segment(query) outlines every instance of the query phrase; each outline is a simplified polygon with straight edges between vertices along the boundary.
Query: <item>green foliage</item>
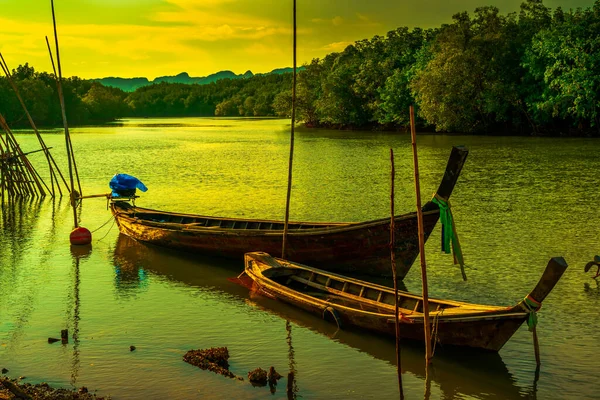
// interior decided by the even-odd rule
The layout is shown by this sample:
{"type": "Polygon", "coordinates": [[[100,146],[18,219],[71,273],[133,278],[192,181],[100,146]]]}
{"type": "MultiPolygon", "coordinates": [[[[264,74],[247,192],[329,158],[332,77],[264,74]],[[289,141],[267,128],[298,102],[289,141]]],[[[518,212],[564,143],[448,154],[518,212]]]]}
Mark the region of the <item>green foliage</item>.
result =
{"type": "MultiPolygon", "coordinates": [[[[296,91],[296,120],[310,126],[369,129],[406,128],[409,124],[408,106],[415,105],[420,128],[470,133],[565,134],[600,135],[600,0],[592,8],[567,11],[545,7],[542,0],[525,0],[518,13],[502,15],[496,7],[477,7],[472,15],[463,11],[454,15],[452,23],[428,30],[401,27],[386,34],[358,41],[343,50],[312,61],[298,70],[296,91]]],[[[292,106],[292,74],[282,70],[280,74],[254,75],[231,75],[207,84],[188,84],[191,78],[181,75],[185,80],[161,78],[130,93],[74,77],[63,80],[68,122],[75,124],[106,121],[125,116],[273,116],[290,117],[292,106]]],[[[27,64],[13,71],[16,83],[35,120],[44,125],[61,125],[60,110],[54,77],[45,73],[38,73],[27,64]]],[[[0,80],[0,110],[11,123],[25,124],[24,114],[5,78],[0,80]]]]}
{"type": "MultiPolygon", "coordinates": [[[[67,119],[70,125],[78,125],[96,122],[107,122],[126,115],[128,111],[125,101],[125,93],[118,89],[109,88],[75,77],[63,79],[62,83],[67,119]]],[[[26,64],[18,67],[11,72],[12,79],[25,105],[37,126],[62,126],[62,115],[56,80],[54,75],[36,72],[33,67],[26,64]]],[[[10,126],[19,127],[29,127],[29,122],[23,109],[7,78],[3,77],[0,81],[0,114],[4,115],[10,126]]]]}
{"type": "Polygon", "coordinates": [[[535,81],[540,82],[541,91],[528,102],[531,110],[547,120],[553,118],[568,121],[580,127],[588,126],[595,127],[600,133],[600,35],[600,1],[597,1],[592,9],[574,11],[576,12],[555,14],[553,24],[535,35],[531,46],[528,50],[524,59],[524,64],[535,81]]]}

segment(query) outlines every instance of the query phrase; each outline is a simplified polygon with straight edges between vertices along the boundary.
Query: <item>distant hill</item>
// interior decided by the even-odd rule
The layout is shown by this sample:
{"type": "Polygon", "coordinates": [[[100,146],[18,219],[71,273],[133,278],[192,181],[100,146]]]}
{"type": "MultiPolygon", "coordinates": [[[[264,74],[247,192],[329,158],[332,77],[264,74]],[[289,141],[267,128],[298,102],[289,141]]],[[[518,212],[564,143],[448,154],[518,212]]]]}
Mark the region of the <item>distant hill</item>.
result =
{"type": "MultiPolygon", "coordinates": [[[[249,78],[255,75],[249,69],[243,74],[236,74],[229,70],[225,70],[203,77],[190,77],[188,73],[184,72],[174,76],[164,76],[158,77],[151,81],[144,77],[128,78],[111,77],[91,79],[93,81],[99,82],[106,86],[116,87],[128,92],[132,92],[141,87],[157,83],[165,82],[170,83],[197,84],[208,84],[221,79],[234,79],[249,78]]],[[[262,75],[292,73],[293,68],[279,68],[267,73],[261,73],[256,75],[262,75]]],[[[303,69],[302,66],[299,70],[303,69]]]]}

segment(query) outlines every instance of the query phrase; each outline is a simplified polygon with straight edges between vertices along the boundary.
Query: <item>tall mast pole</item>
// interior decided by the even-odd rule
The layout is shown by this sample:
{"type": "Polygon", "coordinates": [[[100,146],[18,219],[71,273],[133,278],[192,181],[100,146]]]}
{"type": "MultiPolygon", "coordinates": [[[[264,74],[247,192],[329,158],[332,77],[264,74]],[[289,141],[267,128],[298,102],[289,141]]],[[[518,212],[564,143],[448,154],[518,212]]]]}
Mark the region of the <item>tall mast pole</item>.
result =
{"type": "Polygon", "coordinates": [[[292,171],[293,163],[294,141],[295,116],[296,106],[296,90],[297,68],[297,61],[296,54],[297,42],[296,33],[297,29],[296,20],[296,0],[293,0],[293,75],[292,98],[291,127],[291,138],[288,172],[288,180],[286,201],[286,205],[284,226],[282,250],[282,258],[286,258],[286,250],[288,229],[290,201],[292,184],[292,171]]]}

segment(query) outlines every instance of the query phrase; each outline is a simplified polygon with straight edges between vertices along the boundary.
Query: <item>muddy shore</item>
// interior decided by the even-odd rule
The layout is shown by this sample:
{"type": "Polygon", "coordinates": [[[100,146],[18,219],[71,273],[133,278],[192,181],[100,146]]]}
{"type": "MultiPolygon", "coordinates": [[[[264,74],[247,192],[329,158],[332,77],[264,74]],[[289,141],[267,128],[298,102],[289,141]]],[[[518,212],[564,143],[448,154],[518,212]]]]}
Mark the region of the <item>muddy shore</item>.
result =
{"type": "Polygon", "coordinates": [[[78,389],[51,388],[47,383],[34,384],[24,383],[19,380],[5,377],[0,377],[0,400],[11,400],[16,399],[27,400],[29,399],[34,400],[107,400],[111,397],[101,397],[89,392],[85,386],[78,389]]]}

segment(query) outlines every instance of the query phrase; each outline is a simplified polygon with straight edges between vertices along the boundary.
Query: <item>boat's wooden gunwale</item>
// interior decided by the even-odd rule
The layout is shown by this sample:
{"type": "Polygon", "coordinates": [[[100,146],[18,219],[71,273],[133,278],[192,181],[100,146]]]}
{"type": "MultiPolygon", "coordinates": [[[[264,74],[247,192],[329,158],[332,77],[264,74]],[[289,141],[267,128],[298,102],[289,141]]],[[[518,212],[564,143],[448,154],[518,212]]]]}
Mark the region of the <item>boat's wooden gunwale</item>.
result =
{"type": "MultiPolygon", "coordinates": [[[[149,214],[162,215],[170,217],[179,217],[186,218],[205,219],[215,221],[242,222],[247,222],[254,223],[252,222],[271,223],[282,223],[282,221],[263,219],[234,218],[228,217],[208,216],[197,214],[192,214],[173,212],[168,212],[134,206],[126,214],[134,214],[134,209],[136,214],[149,214]]],[[[324,222],[302,221],[289,221],[289,224],[301,225],[340,226],[345,226],[355,224],[354,222],[324,222]]],[[[149,221],[146,219],[141,219],[144,221],[149,221]]]]}
{"type": "MultiPolygon", "coordinates": [[[[174,231],[181,231],[206,232],[212,234],[260,235],[273,236],[280,236],[284,229],[247,229],[225,228],[214,226],[202,226],[178,223],[154,221],[132,216],[140,212],[136,209],[135,213],[132,211],[125,212],[119,211],[115,212],[115,217],[121,219],[126,219],[129,223],[164,229],[168,229],[174,231]]],[[[309,236],[323,234],[333,234],[379,226],[390,223],[388,219],[375,220],[357,223],[323,224],[323,227],[292,229],[288,230],[288,235],[299,236],[309,236]]],[[[396,221],[400,221],[413,218],[416,213],[407,214],[396,216],[396,221]]],[[[257,220],[223,219],[232,222],[258,222],[257,220]]],[[[422,213],[425,216],[439,214],[439,210],[433,210],[422,213]]],[[[303,222],[289,223],[296,224],[313,225],[313,223],[303,222]]],[[[272,221],[260,220],[261,223],[270,223],[272,221]]],[[[215,221],[219,221],[221,219],[211,218],[215,221]]],[[[205,218],[199,216],[195,218],[205,218]]],[[[271,223],[280,223],[275,221],[271,223]]]]}
{"type": "MultiPolygon", "coordinates": [[[[313,281],[304,280],[307,285],[330,293],[345,298],[374,307],[382,309],[390,309],[389,313],[378,313],[366,310],[361,310],[341,304],[319,299],[296,290],[272,280],[264,275],[264,271],[271,267],[265,268],[252,268],[251,270],[254,276],[254,280],[267,289],[275,291],[280,295],[285,296],[293,295],[309,303],[313,303],[323,307],[334,306],[339,309],[354,313],[359,312],[363,314],[379,318],[394,317],[394,306],[355,295],[319,284],[313,281]]],[[[440,300],[433,298],[429,299],[431,305],[440,304],[449,305],[453,308],[430,311],[430,317],[442,320],[449,320],[456,321],[477,319],[477,320],[509,317],[523,318],[528,314],[524,312],[520,313],[510,312],[512,307],[491,306],[452,301],[440,300]],[[490,313],[497,313],[493,315],[485,315],[490,313]]],[[[281,263],[287,268],[301,270],[308,270],[322,276],[333,277],[337,280],[354,281],[336,274],[316,272],[311,267],[301,268],[285,263],[281,263]]],[[[423,319],[423,313],[400,307],[399,311],[403,316],[416,322],[423,319]]],[[[386,287],[372,284],[362,286],[387,292],[393,295],[393,291],[386,287]]],[[[421,297],[405,292],[400,292],[400,296],[414,299],[420,301],[421,297]]],[[[250,261],[255,264],[261,261],[250,261]]]]}
{"type": "MultiPolygon", "coordinates": [[[[430,316],[443,315],[450,315],[459,313],[463,316],[467,316],[469,312],[475,315],[481,315],[485,313],[504,311],[509,311],[512,307],[493,306],[451,301],[441,300],[430,298],[430,316]],[[434,308],[439,305],[445,305],[450,307],[437,310],[434,308]]],[[[341,297],[383,309],[388,309],[393,313],[395,306],[391,304],[385,303],[342,291],[297,277],[296,281],[341,297]]],[[[422,317],[423,313],[401,307],[399,309],[401,313],[407,316],[422,317]]],[[[421,298],[406,292],[399,292],[400,298],[408,298],[414,300],[422,306],[421,298]]],[[[362,285],[362,287],[380,291],[380,293],[387,293],[393,295],[393,291],[377,289],[371,286],[362,285]]],[[[280,286],[286,287],[290,290],[294,290],[285,285],[280,286]]]]}
{"type": "MultiPolygon", "coordinates": [[[[314,297],[292,289],[286,286],[255,275],[252,279],[259,284],[262,290],[275,295],[280,298],[290,298],[290,291],[296,299],[290,299],[297,302],[300,301],[322,310],[333,307],[340,312],[344,312],[350,314],[359,314],[365,317],[370,318],[384,319],[391,324],[396,322],[393,316],[393,307],[391,312],[382,313],[366,310],[361,310],[341,304],[319,299],[314,297]]],[[[528,314],[524,312],[510,312],[505,308],[499,308],[508,312],[500,313],[495,310],[467,313],[462,313],[458,315],[452,315],[443,311],[435,312],[430,312],[430,317],[440,323],[478,322],[511,319],[523,321],[528,314]],[[486,315],[487,312],[494,312],[494,314],[486,315]]],[[[402,316],[401,323],[423,323],[424,319],[423,313],[411,314],[412,310],[402,309],[398,309],[402,316]]]]}
{"type": "MultiPolygon", "coordinates": [[[[352,284],[358,286],[363,286],[367,288],[384,292],[393,296],[394,292],[393,288],[370,282],[362,281],[351,277],[345,276],[331,272],[320,270],[316,268],[297,263],[295,264],[288,263],[287,261],[275,258],[280,264],[288,268],[292,269],[309,271],[315,275],[319,275],[324,277],[331,278],[341,282],[352,284]]],[[[435,304],[445,304],[454,307],[459,307],[467,304],[472,305],[472,304],[464,302],[449,300],[443,300],[434,298],[430,298],[429,301],[435,304]]],[[[422,298],[418,295],[413,294],[409,292],[400,291],[400,296],[416,300],[421,300],[422,298]]],[[[357,299],[370,300],[362,297],[356,297],[357,299]]],[[[483,308],[488,308],[489,306],[482,305],[483,308]]],[[[346,295],[349,292],[342,292],[346,295]]],[[[327,289],[336,290],[332,288],[327,289]]],[[[395,306],[389,305],[393,308],[395,306]]]]}

